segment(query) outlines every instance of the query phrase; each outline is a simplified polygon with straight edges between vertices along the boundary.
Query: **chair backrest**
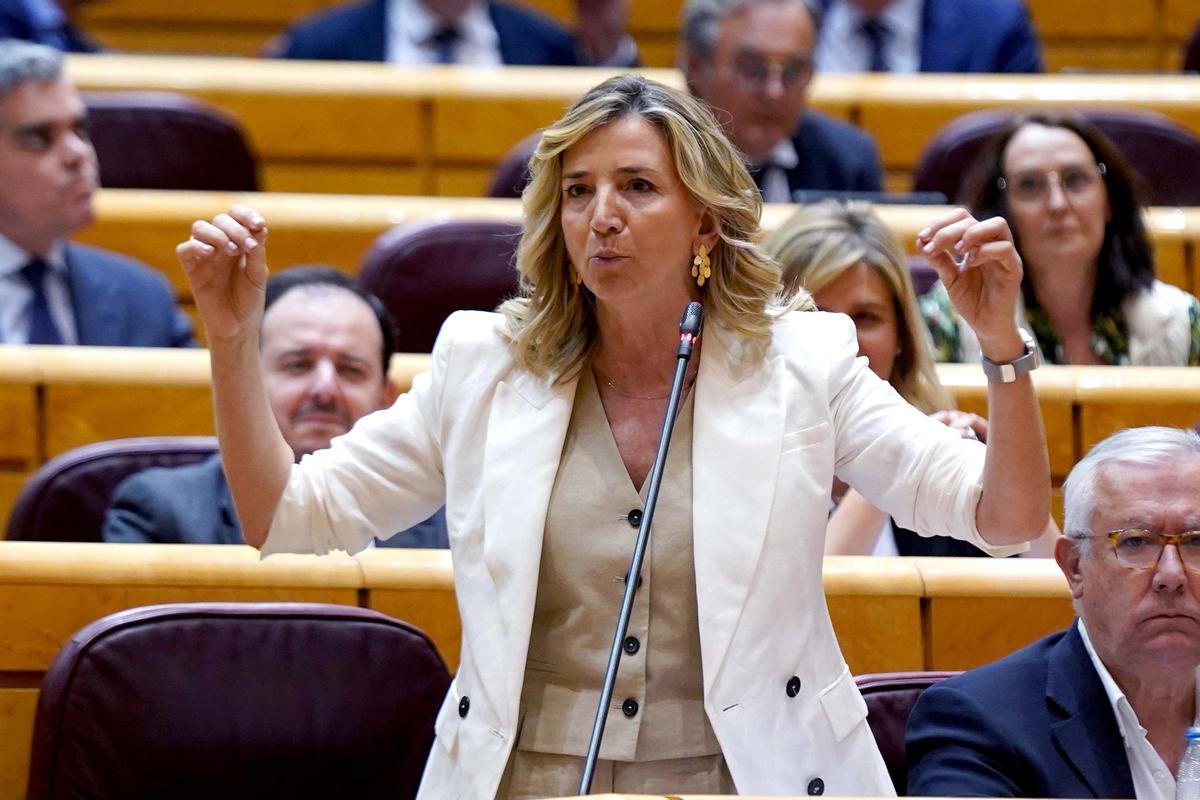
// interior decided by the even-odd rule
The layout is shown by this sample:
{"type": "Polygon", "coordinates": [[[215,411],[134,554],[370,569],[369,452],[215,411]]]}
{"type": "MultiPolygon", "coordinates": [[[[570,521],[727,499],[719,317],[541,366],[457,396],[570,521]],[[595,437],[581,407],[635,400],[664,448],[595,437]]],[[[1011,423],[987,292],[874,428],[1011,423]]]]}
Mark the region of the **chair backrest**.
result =
{"type": "Polygon", "coordinates": [[[206,603],[145,606],[107,616],[83,628],[61,650],[46,674],[36,712],[27,800],[63,800],[82,797],[169,798],[414,798],[432,740],[434,719],[451,680],[443,660],[425,634],[412,626],[367,609],[307,603],[234,604],[206,603]]]}
{"type": "Polygon", "coordinates": [[[84,94],[90,121],[92,139],[99,159],[101,185],[108,188],[129,188],[228,191],[257,191],[259,187],[256,159],[238,122],[227,113],[207,103],[181,94],[148,91],[91,93],[84,94]]]}
{"type": "Polygon", "coordinates": [[[1198,21],[1184,46],[1183,55],[1183,63],[1182,67],[1184,72],[1200,72],[1200,19],[1198,21]]]}
{"type": "Polygon", "coordinates": [[[99,542],[104,517],[116,486],[128,476],[146,468],[157,466],[171,467],[200,462],[218,451],[215,437],[181,437],[150,437],[105,441],[77,448],[52,459],[37,470],[24,485],[14,505],[7,527],[6,539],[99,542]]]}
{"type": "Polygon", "coordinates": [[[513,259],[520,234],[520,223],[490,220],[482,221],[434,221],[398,226],[382,235],[367,254],[360,268],[359,280],[362,287],[379,297],[392,315],[399,330],[397,348],[399,352],[430,353],[440,325],[455,310],[494,310],[501,301],[515,294],[519,285],[513,259]]]}
{"type": "Polygon", "coordinates": [[[909,716],[920,694],[931,685],[959,673],[946,671],[867,674],[856,677],[856,683],[868,707],[868,722],[878,745],[898,795],[906,795],[908,770],[905,750],[905,730],[909,716]]]}
{"type": "Polygon", "coordinates": [[[525,138],[511,148],[501,159],[495,168],[488,196],[499,198],[520,198],[529,177],[527,171],[529,160],[541,138],[540,131],[525,138]]]}
{"type": "MultiPolygon", "coordinates": [[[[1200,174],[1200,139],[1184,128],[1160,114],[1148,110],[1096,108],[1078,110],[1115,143],[1127,160],[1144,181],[1148,204],[1164,206],[1192,206],[1200,204],[1200,183],[1179,178],[1184,175],[1200,174]]],[[[914,173],[914,190],[919,191],[940,191],[953,201],[962,202],[966,179],[989,139],[1007,123],[1013,112],[1006,110],[984,110],[963,115],[944,126],[927,144],[914,173]]]]}

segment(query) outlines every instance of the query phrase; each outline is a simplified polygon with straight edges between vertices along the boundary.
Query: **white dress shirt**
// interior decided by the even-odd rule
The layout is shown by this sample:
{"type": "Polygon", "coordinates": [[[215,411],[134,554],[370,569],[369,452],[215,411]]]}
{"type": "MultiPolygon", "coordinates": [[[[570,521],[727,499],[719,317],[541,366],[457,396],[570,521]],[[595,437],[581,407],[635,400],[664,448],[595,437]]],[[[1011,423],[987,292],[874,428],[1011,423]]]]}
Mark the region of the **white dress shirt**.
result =
{"type": "MultiPolygon", "coordinates": [[[[4,236],[0,234],[0,344],[28,344],[31,304],[34,292],[20,271],[35,257],[4,236]]],[[[65,243],[61,241],[54,243],[43,259],[48,268],[45,274],[45,289],[50,312],[65,344],[76,344],[78,339],[70,293],[65,255],[65,243]]]]}
{"type": "Polygon", "coordinates": [[[762,164],[752,165],[762,170],[761,191],[764,202],[781,203],[792,203],[792,197],[786,170],[794,169],[799,164],[799,156],[792,141],[786,138],[779,141],[762,164]]]}
{"type": "MultiPolygon", "coordinates": [[[[816,69],[821,72],[840,73],[868,72],[871,61],[871,46],[860,28],[867,17],[855,6],[844,0],[834,0],[822,23],[815,55],[816,69]]],[[[889,31],[883,49],[889,73],[914,73],[920,71],[921,26],[924,7],[924,0],[895,0],[877,17],[889,31]]]]}
{"type": "MultiPolygon", "coordinates": [[[[388,0],[387,18],[387,62],[404,66],[435,65],[439,64],[437,47],[429,40],[443,25],[440,19],[430,12],[420,0],[388,0]]],[[[499,36],[491,20],[486,3],[476,0],[459,20],[456,27],[461,38],[453,45],[454,64],[482,66],[499,66],[503,64],[499,47],[499,36]]]]}
{"type": "MultiPolygon", "coordinates": [[[[1137,800],[1175,800],[1176,792],[1175,777],[1147,738],[1147,731],[1139,722],[1132,706],[1095,651],[1081,618],[1077,624],[1085,648],[1097,672],[1113,710],[1124,745],[1137,800]]],[[[1196,706],[1200,711],[1200,691],[1198,691],[1196,706]]]]}

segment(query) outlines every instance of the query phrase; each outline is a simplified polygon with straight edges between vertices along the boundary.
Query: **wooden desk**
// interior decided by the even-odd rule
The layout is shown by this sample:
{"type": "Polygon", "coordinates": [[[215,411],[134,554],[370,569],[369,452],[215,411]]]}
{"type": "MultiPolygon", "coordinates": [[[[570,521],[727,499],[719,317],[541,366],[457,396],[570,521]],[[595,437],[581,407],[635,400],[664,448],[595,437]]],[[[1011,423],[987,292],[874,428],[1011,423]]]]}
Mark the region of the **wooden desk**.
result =
{"type": "MultiPolygon", "coordinates": [[[[258,155],[266,190],[479,196],[485,191],[495,164],[515,143],[559,117],[572,102],[615,70],[576,68],[447,68],[399,69],[380,64],[171,57],[73,55],[67,67],[82,89],[91,91],[146,89],[182,92],[208,100],[239,117],[258,155]]],[[[1200,132],[1200,82],[1180,75],[1034,76],[926,75],[818,75],[809,94],[812,107],[862,126],[875,137],[893,188],[906,188],[922,148],[938,129],[959,114],[984,108],[1022,108],[1032,106],[1139,106],[1159,111],[1195,132],[1200,132]]],[[[676,69],[644,70],[645,75],[681,89],[684,79],[676,69]]]]}
{"type": "MultiPolygon", "coordinates": [[[[97,221],[76,237],[79,241],[121,252],[163,271],[179,295],[186,310],[192,311],[190,289],[173,253],[176,245],[188,237],[192,221],[225,211],[235,202],[249,204],[262,213],[270,228],[269,260],[274,270],[297,264],[327,263],[353,275],[376,237],[396,225],[435,219],[482,219],[521,222],[520,200],[452,197],[341,195],[262,193],[180,192],[102,189],[96,199],[97,221]]],[[[1159,278],[1196,293],[1200,236],[1200,209],[1163,209],[1150,209],[1146,222],[1154,244],[1159,278]]],[[[915,234],[948,208],[939,206],[876,206],[876,210],[909,253],[916,253],[915,234]]],[[[772,231],[797,210],[793,205],[767,204],[761,221],[765,231],[772,231]]]]}
{"type": "MultiPolygon", "coordinates": [[[[1197,10],[1190,0],[1147,0],[1134,4],[1113,0],[1092,0],[1083,16],[1072,0],[1028,0],[1031,15],[1042,39],[1048,69],[1176,69],[1181,46],[1196,21],[1197,10]]],[[[331,4],[333,0],[267,0],[251,5],[231,6],[218,0],[176,5],[159,0],[110,0],[104,3],[85,6],[79,11],[82,27],[113,48],[131,51],[255,54],[274,36],[296,19],[331,4]]],[[[628,30],[637,41],[643,62],[660,67],[674,64],[683,0],[632,3],[628,30]]],[[[576,17],[572,0],[525,0],[529,4],[573,28],[576,17]]]]}

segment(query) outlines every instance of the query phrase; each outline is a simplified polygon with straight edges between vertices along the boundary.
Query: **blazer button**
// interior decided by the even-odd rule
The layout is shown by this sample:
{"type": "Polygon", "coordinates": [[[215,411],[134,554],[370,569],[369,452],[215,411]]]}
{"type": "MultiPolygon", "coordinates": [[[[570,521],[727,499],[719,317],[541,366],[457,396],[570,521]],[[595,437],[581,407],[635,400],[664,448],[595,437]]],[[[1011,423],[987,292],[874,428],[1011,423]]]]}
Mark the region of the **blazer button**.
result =
{"type": "Polygon", "coordinates": [[[801,687],[801,681],[798,676],[792,676],[788,681],[786,685],[786,693],[789,698],[794,698],[799,694],[801,687]]]}
{"type": "Polygon", "coordinates": [[[623,648],[626,654],[633,655],[637,653],[640,649],[640,642],[635,636],[628,636],[623,643],[623,648]]]}
{"type": "Polygon", "coordinates": [[[631,527],[636,529],[639,528],[643,515],[643,510],[635,508],[629,511],[627,517],[628,522],[631,527]]]}
{"type": "Polygon", "coordinates": [[[627,698],[622,705],[622,712],[626,717],[631,718],[637,714],[639,709],[639,704],[634,698],[627,698]]]}
{"type": "Polygon", "coordinates": [[[468,696],[465,696],[461,698],[458,708],[458,713],[461,719],[467,717],[470,707],[470,700],[468,696]]]}
{"type": "Polygon", "coordinates": [[[819,796],[824,794],[825,788],[824,781],[818,777],[810,781],[807,787],[807,793],[811,796],[819,796]]]}

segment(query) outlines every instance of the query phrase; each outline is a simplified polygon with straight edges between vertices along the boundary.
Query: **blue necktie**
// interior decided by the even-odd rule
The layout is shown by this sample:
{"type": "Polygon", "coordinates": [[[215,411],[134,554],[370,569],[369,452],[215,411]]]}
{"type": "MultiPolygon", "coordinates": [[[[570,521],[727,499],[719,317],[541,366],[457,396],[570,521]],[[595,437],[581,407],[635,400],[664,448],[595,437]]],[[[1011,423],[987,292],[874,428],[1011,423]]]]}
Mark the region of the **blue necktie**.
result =
{"type": "Polygon", "coordinates": [[[438,29],[428,40],[434,47],[437,58],[437,63],[449,65],[455,63],[455,47],[461,37],[458,30],[450,25],[438,29]]]}
{"type": "Polygon", "coordinates": [[[888,72],[889,69],[884,48],[890,34],[890,30],[885,23],[876,18],[869,18],[862,22],[860,30],[867,40],[870,50],[869,72],[888,72]]]}
{"type": "Polygon", "coordinates": [[[32,296],[29,308],[28,344],[63,344],[63,337],[51,314],[45,287],[45,278],[48,267],[42,259],[34,258],[20,271],[32,290],[32,296]]]}

